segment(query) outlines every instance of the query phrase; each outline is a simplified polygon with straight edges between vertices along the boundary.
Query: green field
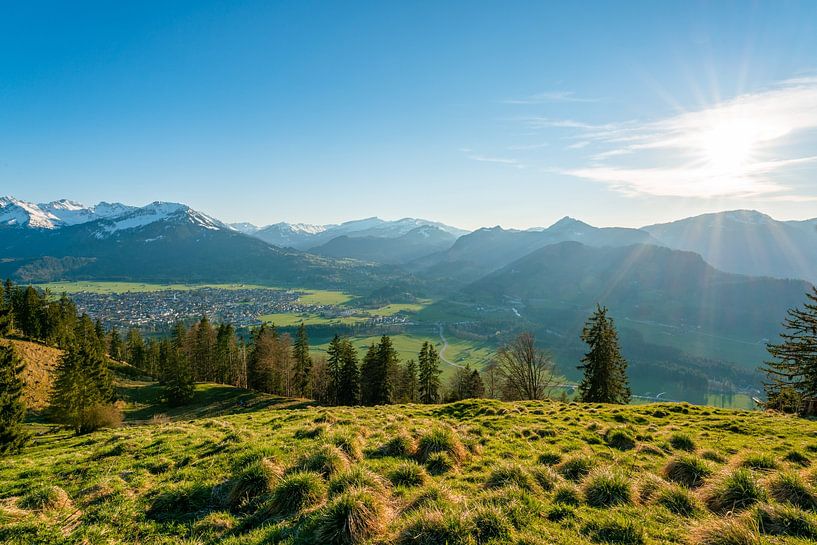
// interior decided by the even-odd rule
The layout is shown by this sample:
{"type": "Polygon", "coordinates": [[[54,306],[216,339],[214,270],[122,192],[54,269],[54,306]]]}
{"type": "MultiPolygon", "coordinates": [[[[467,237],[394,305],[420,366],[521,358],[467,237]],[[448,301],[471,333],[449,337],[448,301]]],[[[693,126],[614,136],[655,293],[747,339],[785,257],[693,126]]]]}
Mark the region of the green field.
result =
{"type": "Polygon", "coordinates": [[[128,426],[77,437],[47,424],[30,424],[34,442],[20,454],[4,458],[0,468],[0,543],[11,545],[171,545],[300,545],[337,543],[351,545],[803,545],[817,541],[817,422],[771,414],[666,403],[634,406],[617,406],[549,401],[505,403],[491,400],[471,400],[453,404],[326,408],[224,386],[198,385],[194,404],[176,409],[158,404],[156,384],[132,382],[121,385],[128,426]]]}
{"type": "Polygon", "coordinates": [[[352,316],[332,318],[324,317],[314,313],[303,312],[305,313],[279,313],[263,315],[258,318],[262,321],[273,324],[279,327],[291,327],[296,326],[302,323],[305,325],[351,325],[357,323],[363,323],[369,320],[369,317],[352,316]]]}
{"type": "MultiPolygon", "coordinates": [[[[488,344],[448,337],[449,343],[444,355],[450,361],[463,366],[468,364],[477,369],[482,369],[493,357],[495,348],[488,344]]],[[[412,359],[416,361],[423,343],[427,341],[432,342],[438,351],[442,350],[443,345],[437,333],[426,336],[417,334],[402,334],[390,336],[401,361],[412,359]]],[[[375,344],[381,339],[378,335],[368,337],[352,337],[352,343],[362,357],[370,345],[375,344]]],[[[312,346],[317,355],[324,355],[329,343],[327,342],[312,346]]],[[[454,367],[441,361],[440,366],[443,371],[444,379],[453,372],[454,367]]]]}
{"type": "Polygon", "coordinates": [[[84,292],[88,293],[115,294],[133,292],[145,292],[194,290],[205,288],[234,290],[243,289],[284,289],[275,287],[250,284],[161,284],[130,282],[78,282],[57,282],[38,284],[37,287],[50,290],[54,294],[66,293],[70,294],[84,292]]]}

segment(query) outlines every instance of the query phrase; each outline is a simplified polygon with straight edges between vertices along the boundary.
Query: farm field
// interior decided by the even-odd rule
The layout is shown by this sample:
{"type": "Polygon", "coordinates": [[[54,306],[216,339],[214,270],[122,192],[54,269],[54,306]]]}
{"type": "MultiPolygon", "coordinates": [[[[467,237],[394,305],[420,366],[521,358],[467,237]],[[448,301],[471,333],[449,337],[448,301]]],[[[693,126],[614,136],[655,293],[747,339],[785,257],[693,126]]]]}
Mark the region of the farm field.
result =
{"type": "Polygon", "coordinates": [[[817,473],[817,422],[778,415],[676,404],[654,404],[625,407],[582,403],[470,401],[438,406],[314,407],[302,401],[259,395],[228,387],[198,385],[195,406],[173,410],[152,404],[151,384],[131,383],[127,427],[76,437],[39,424],[34,444],[0,465],[0,542],[12,545],[72,543],[101,544],[139,543],[153,545],[174,543],[238,545],[332,543],[399,545],[447,543],[451,545],[507,544],[552,545],[629,544],[728,545],[803,545],[817,540],[817,522],[814,516],[817,473]]]}

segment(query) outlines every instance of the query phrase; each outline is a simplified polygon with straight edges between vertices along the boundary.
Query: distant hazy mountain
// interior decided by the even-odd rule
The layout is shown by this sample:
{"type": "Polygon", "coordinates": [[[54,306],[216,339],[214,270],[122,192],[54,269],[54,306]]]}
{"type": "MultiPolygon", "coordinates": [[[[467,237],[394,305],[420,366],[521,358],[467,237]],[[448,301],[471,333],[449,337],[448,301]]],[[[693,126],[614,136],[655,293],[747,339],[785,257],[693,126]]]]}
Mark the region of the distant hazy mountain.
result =
{"type": "Polygon", "coordinates": [[[546,229],[522,231],[501,229],[501,227],[483,228],[459,238],[450,249],[418,260],[410,265],[412,269],[436,277],[465,281],[473,280],[500,268],[519,258],[545,246],[566,241],[578,241],[591,246],[622,246],[641,243],[652,244],[660,244],[648,233],[637,229],[619,228],[597,228],[572,218],[566,217],[546,229]]]}
{"type": "Polygon", "coordinates": [[[272,246],[258,239],[245,235],[209,216],[181,204],[156,202],[115,216],[56,228],[20,228],[18,223],[0,228],[0,274],[13,276],[24,281],[44,281],[56,279],[94,279],[160,281],[193,281],[278,282],[284,284],[327,284],[349,281],[353,268],[356,274],[362,270],[360,264],[351,264],[272,246]]]}
{"type": "Polygon", "coordinates": [[[456,236],[434,225],[421,225],[402,235],[394,238],[379,236],[359,236],[341,235],[320,246],[310,249],[311,253],[333,257],[342,257],[387,264],[402,264],[427,255],[447,249],[455,242],[456,236]]]}
{"type": "Polygon", "coordinates": [[[592,247],[574,242],[565,242],[541,248],[464,288],[463,293],[476,300],[525,308],[522,312],[530,317],[542,312],[552,313],[556,309],[579,310],[586,316],[597,302],[614,309],[617,316],[679,327],[698,328],[708,332],[758,340],[775,337],[788,308],[801,304],[809,284],[803,281],[752,277],[721,272],[710,266],[698,254],[649,245],[635,245],[620,247],[592,247]]]}
{"type": "Polygon", "coordinates": [[[433,226],[456,237],[466,233],[467,231],[436,222],[421,219],[407,218],[391,221],[373,217],[336,224],[321,225],[278,223],[260,229],[253,235],[272,244],[283,247],[291,247],[304,250],[320,247],[335,238],[343,236],[350,237],[361,237],[396,238],[400,237],[419,227],[426,226],[433,226]]]}
{"type": "Polygon", "coordinates": [[[283,247],[302,248],[309,245],[310,241],[318,234],[326,230],[325,226],[312,225],[308,224],[293,224],[281,222],[258,229],[252,234],[258,238],[276,246],[283,247]]]}
{"type": "Polygon", "coordinates": [[[817,283],[817,219],[805,221],[778,221],[760,212],[749,210],[739,210],[698,216],[664,224],[653,225],[642,228],[667,246],[677,249],[693,251],[703,256],[705,260],[717,268],[726,271],[754,275],[763,275],[781,278],[798,278],[817,283]]]}

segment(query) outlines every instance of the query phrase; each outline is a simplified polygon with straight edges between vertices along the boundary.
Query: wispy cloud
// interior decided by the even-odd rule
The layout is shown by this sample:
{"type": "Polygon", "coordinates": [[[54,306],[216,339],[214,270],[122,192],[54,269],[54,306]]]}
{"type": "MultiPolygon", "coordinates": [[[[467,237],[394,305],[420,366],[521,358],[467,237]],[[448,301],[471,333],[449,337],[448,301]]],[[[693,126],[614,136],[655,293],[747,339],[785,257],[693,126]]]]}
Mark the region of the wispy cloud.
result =
{"type": "Polygon", "coordinates": [[[623,193],[686,197],[736,197],[765,195],[791,198],[797,195],[779,195],[791,189],[778,180],[793,167],[815,164],[817,157],[794,152],[804,137],[813,136],[817,125],[817,77],[786,81],[765,91],[747,94],[707,107],[648,122],[629,122],[621,124],[596,125],[570,120],[540,119],[533,121],[541,126],[570,128],[577,132],[576,139],[593,142],[596,152],[591,159],[599,163],[592,166],[565,170],[567,174],[607,184],[623,193]]]}
{"type": "Polygon", "coordinates": [[[517,168],[525,168],[525,165],[516,159],[507,157],[492,156],[476,153],[469,148],[463,148],[459,150],[466,154],[466,157],[471,160],[480,162],[493,163],[511,166],[517,168]]]}
{"type": "Polygon", "coordinates": [[[521,98],[504,100],[503,102],[509,104],[535,104],[559,102],[574,102],[579,103],[596,102],[601,99],[577,96],[573,91],[547,91],[521,98]]]}

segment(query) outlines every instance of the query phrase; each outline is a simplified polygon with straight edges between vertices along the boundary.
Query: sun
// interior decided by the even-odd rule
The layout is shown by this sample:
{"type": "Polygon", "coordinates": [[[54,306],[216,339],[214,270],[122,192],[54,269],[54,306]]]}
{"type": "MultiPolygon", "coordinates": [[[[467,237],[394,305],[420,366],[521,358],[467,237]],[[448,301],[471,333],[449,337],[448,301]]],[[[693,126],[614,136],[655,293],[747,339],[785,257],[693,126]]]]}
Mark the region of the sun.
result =
{"type": "Polygon", "coordinates": [[[761,139],[762,131],[758,124],[749,119],[723,119],[717,121],[702,131],[698,145],[708,167],[714,171],[723,175],[741,175],[752,162],[754,153],[761,139]]]}

